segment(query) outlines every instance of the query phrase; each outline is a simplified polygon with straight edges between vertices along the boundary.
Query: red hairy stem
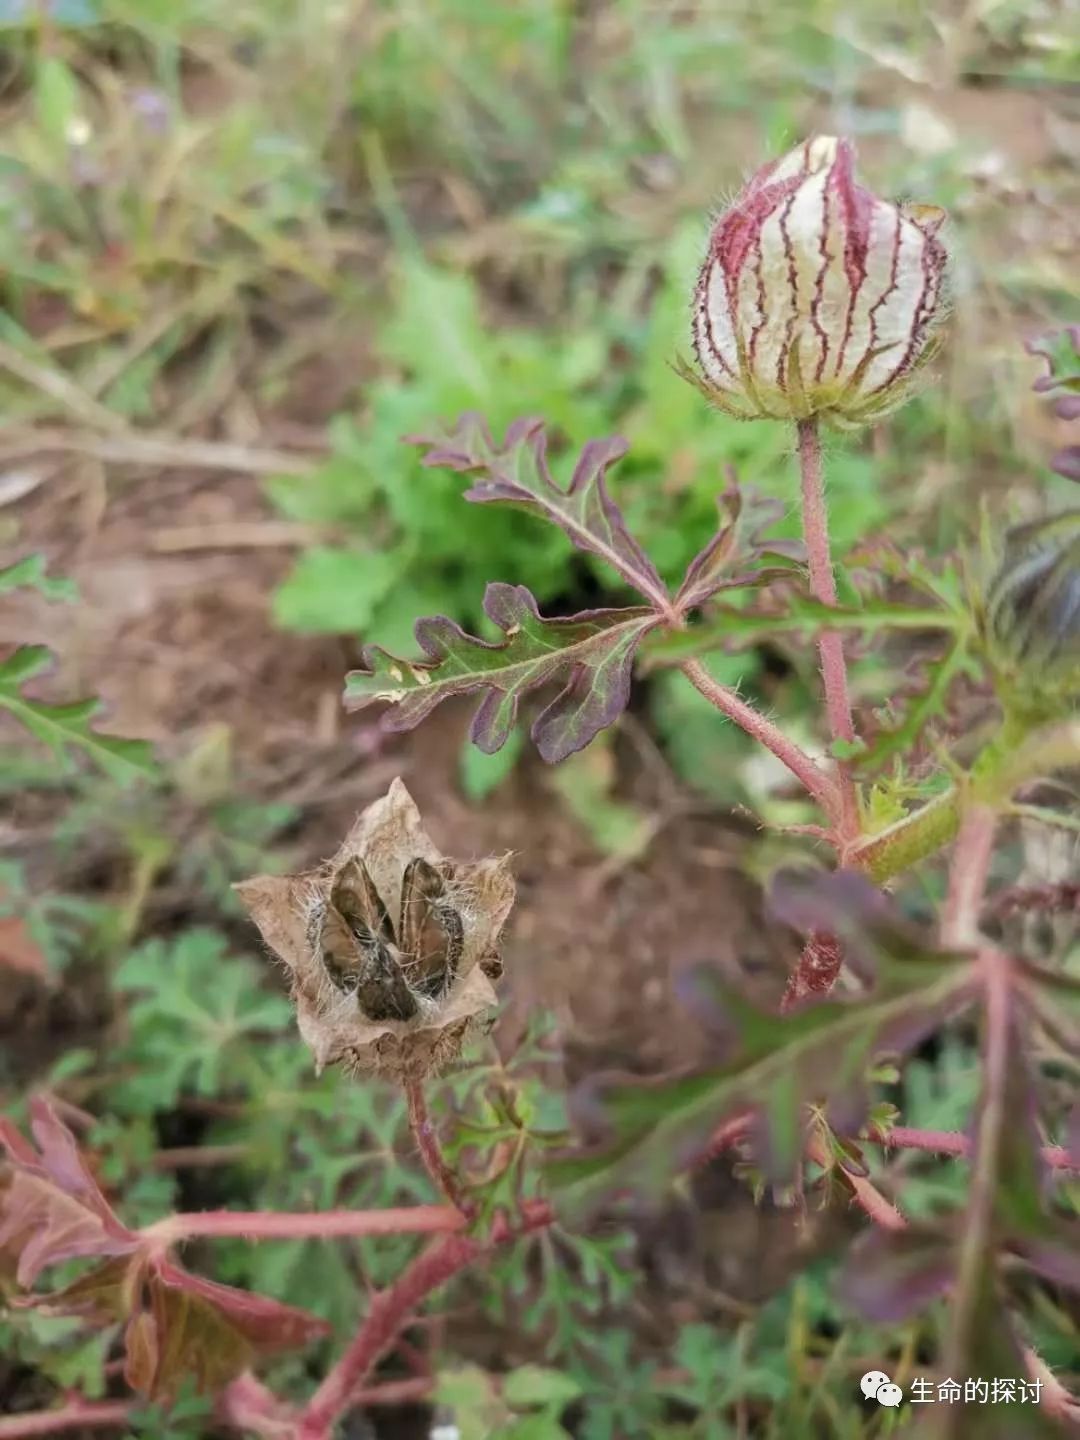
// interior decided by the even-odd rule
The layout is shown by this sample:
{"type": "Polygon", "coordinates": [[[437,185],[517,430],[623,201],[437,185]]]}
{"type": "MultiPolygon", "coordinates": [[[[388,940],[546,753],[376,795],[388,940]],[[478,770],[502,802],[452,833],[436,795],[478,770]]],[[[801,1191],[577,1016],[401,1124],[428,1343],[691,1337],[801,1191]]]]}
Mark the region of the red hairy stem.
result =
{"type": "Polygon", "coordinates": [[[344,1237],[389,1234],[453,1232],[465,1224],[464,1218],[457,1208],[431,1205],[399,1208],[382,1211],[353,1211],[341,1210],[305,1213],[218,1211],[171,1215],[140,1230],[140,1236],[156,1245],[167,1246],[191,1238],[295,1239],[344,1237]]]}
{"type": "Polygon", "coordinates": [[[389,1407],[414,1403],[427,1397],[435,1388],[437,1382],[435,1376],[417,1376],[388,1382],[360,1389],[351,1398],[351,1403],[357,1406],[372,1407],[389,1407]]]}
{"type": "MultiPolygon", "coordinates": [[[[877,1225],[886,1230],[895,1231],[906,1229],[907,1221],[897,1208],[881,1194],[870,1180],[842,1168],[841,1173],[851,1190],[854,1200],[877,1225]]],[[[829,1172],[833,1167],[833,1163],[820,1136],[814,1135],[807,1141],[806,1156],[829,1172]]]]}
{"type": "MultiPolygon", "coordinates": [[[[977,1310],[981,1276],[992,1235],[997,1174],[1008,1121],[1006,1110],[1006,1089],[1010,1055],[1010,1013],[1012,1002],[1013,967],[1010,956],[990,947],[979,954],[985,997],[982,1056],[983,1064],[982,1098],[974,1146],[974,1155],[950,1318],[950,1332],[945,1349],[945,1364],[949,1373],[959,1368],[970,1348],[978,1321],[977,1310]]],[[[977,912],[983,891],[965,883],[964,894],[977,912]]],[[[970,919],[967,909],[957,909],[961,923],[970,919]]],[[[971,834],[981,835],[972,823],[971,834]]]]}
{"type": "MultiPolygon", "coordinates": [[[[820,441],[816,419],[797,421],[802,500],[802,519],[812,594],[824,604],[835,608],[838,600],[831,557],[820,441]]],[[[842,637],[838,632],[825,631],[819,636],[818,647],[829,727],[833,740],[852,742],[855,738],[842,637]]],[[[860,834],[860,825],[855,785],[848,765],[842,761],[838,767],[841,839],[849,843],[860,834]]]]}
{"type": "Polygon", "coordinates": [[[942,918],[941,931],[943,944],[960,948],[972,947],[978,940],[978,923],[988,876],[997,821],[995,809],[977,802],[964,812],[950,862],[949,883],[942,918]]]}
{"type": "Polygon", "coordinates": [[[552,1210],[543,1202],[524,1204],[517,1226],[498,1219],[486,1243],[464,1235],[451,1235],[433,1242],[410,1265],[391,1286],[375,1295],[356,1335],[304,1409],[297,1432],[297,1440],[327,1440],[337,1417],[355,1401],[369,1374],[428,1296],[495,1246],[552,1223],[552,1210]]]}
{"type": "Polygon", "coordinates": [[[1029,1378],[1040,1383],[1042,1390],[1041,1408],[1044,1414],[1075,1423],[1080,1420],[1080,1403],[1062,1384],[1034,1349],[1028,1346],[1022,1346],[1022,1353],[1029,1378]]]}
{"type": "MultiPolygon", "coordinates": [[[[888,1149],[913,1149],[939,1155],[963,1157],[971,1154],[972,1146],[970,1138],[960,1132],[931,1131],[896,1125],[887,1131],[872,1130],[866,1138],[888,1149]]],[[[1064,1146],[1044,1146],[1040,1148],[1040,1157],[1050,1169],[1080,1171],[1080,1156],[1073,1157],[1064,1146]]]]}
{"type": "Polygon", "coordinates": [[[698,660],[687,660],[680,668],[694,686],[712,705],[775,755],[796,777],[832,820],[837,820],[839,813],[839,797],[834,783],[806,753],[769,720],[730,689],[715,681],[698,660]]]}
{"type": "Polygon", "coordinates": [[[438,1191],[448,1199],[460,1213],[468,1213],[469,1205],[457,1176],[444,1158],[427,1106],[422,1079],[409,1079],[405,1084],[409,1123],[425,1166],[438,1191]]]}
{"type": "Polygon", "coordinates": [[[473,1263],[483,1252],[483,1245],[465,1235],[454,1235],[437,1240],[421,1253],[390,1287],[374,1296],[365,1319],[345,1352],[325,1378],[303,1412],[297,1432],[297,1440],[326,1440],[338,1416],[349,1406],[352,1395],[359,1389],[378,1361],[391,1346],[398,1333],[428,1295],[473,1263]]]}
{"type": "Polygon", "coordinates": [[[133,1402],[125,1401],[88,1402],[79,1400],[72,1400],[60,1408],[47,1411],[31,1412],[0,1419],[0,1440],[26,1440],[31,1437],[52,1435],[75,1429],[119,1429],[126,1426],[128,1416],[134,1407],[133,1402]]]}

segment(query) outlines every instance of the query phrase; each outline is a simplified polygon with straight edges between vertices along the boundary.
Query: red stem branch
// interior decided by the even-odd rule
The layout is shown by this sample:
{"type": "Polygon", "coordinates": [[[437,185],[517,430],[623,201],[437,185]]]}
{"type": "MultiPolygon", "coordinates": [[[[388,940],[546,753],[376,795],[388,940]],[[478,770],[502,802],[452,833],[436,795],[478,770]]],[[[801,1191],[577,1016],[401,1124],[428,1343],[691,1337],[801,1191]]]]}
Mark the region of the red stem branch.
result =
{"type": "Polygon", "coordinates": [[[427,1107],[422,1080],[413,1079],[405,1082],[405,1089],[410,1127],[426,1169],[437,1188],[459,1212],[468,1213],[469,1205],[457,1176],[443,1155],[434,1125],[427,1107]]]}
{"type": "MultiPolygon", "coordinates": [[[[961,1238],[945,1356],[948,1374],[957,1371],[970,1351],[979,1322],[978,1303],[992,1238],[997,1177],[1007,1124],[1006,1089],[1010,1058],[1010,1025],[1012,961],[1005,953],[989,947],[979,955],[985,993],[982,1094],[968,1197],[961,1238]]],[[[970,892],[976,916],[982,899],[982,887],[970,892]]]]}
{"type": "Polygon", "coordinates": [[[410,1265],[391,1286],[375,1295],[366,1315],[351,1343],[316,1391],[301,1415],[296,1440],[327,1440],[337,1417],[354,1402],[370,1372],[429,1295],[494,1247],[552,1223],[552,1211],[544,1202],[525,1204],[516,1227],[501,1220],[494,1225],[486,1243],[465,1235],[451,1235],[433,1242],[410,1265]]]}
{"type": "MultiPolygon", "coordinates": [[[[904,1230],[907,1226],[907,1221],[895,1206],[883,1196],[869,1179],[852,1173],[844,1168],[840,1172],[851,1191],[853,1198],[863,1211],[881,1228],[892,1231],[904,1230]]],[[[820,1136],[815,1135],[810,1138],[806,1147],[806,1155],[828,1172],[833,1169],[834,1165],[820,1136]]]]}
{"type": "Polygon", "coordinates": [[[215,1211],[171,1215],[142,1229],[140,1235],[153,1243],[168,1246],[189,1238],[300,1239],[415,1233],[438,1233],[458,1230],[465,1224],[463,1215],[455,1208],[431,1205],[399,1208],[382,1211],[332,1211],[294,1214],[265,1212],[215,1211]]]}
{"type": "Polygon", "coordinates": [[[712,705],[775,755],[796,777],[832,820],[838,819],[838,794],[834,783],[806,753],[769,720],[730,689],[717,682],[698,660],[687,660],[680,668],[694,686],[712,705]]]}
{"type": "Polygon", "coordinates": [[[949,883],[942,918],[941,929],[943,944],[966,949],[978,942],[978,925],[991,861],[997,814],[992,808],[983,804],[974,804],[964,812],[950,862],[949,883]]]}
{"type": "MultiPolygon", "coordinates": [[[[820,440],[816,418],[799,421],[797,426],[802,498],[802,517],[812,594],[822,603],[834,608],[837,604],[837,594],[831,558],[820,440]]],[[[853,741],[855,737],[842,638],[837,631],[823,631],[817,640],[828,722],[833,740],[853,741]]],[[[856,792],[849,766],[841,761],[838,770],[841,839],[849,843],[860,834],[860,825],[856,792]]]]}
{"type": "MultiPolygon", "coordinates": [[[[886,1131],[874,1131],[869,1134],[869,1140],[886,1148],[913,1149],[935,1154],[960,1157],[970,1155],[972,1148],[971,1140],[961,1132],[929,1131],[908,1127],[896,1126],[886,1131]]],[[[1050,1169],[1080,1171],[1080,1157],[1073,1157],[1064,1146],[1043,1146],[1040,1150],[1041,1159],[1050,1169]]]]}
{"type": "Polygon", "coordinates": [[[26,1440],[30,1437],[53,1435],[74,1429],[120,1428],[125,1426],[134,1404],[128,1401],[110,1401],[96,1402],[72,1401],[61,1408],[47,1411],[31,1412],[0,1419],[0,1440],[26,1440]]]}
{"type": "Polygon", "coordinates": [[[298,1440],[327,1440],[336,1419],[349,1405],[351,1396],[357,1391],[417,1308],[431,1293],[468,1266],[483,1252],[482,1244],[466,1236],[454,1235],[437,1240],[421,1253],[390,1287],[375,1295],[366,1316],[353,1340],[320,1385],[303,1412],[297,1432],[298,1440]]]}

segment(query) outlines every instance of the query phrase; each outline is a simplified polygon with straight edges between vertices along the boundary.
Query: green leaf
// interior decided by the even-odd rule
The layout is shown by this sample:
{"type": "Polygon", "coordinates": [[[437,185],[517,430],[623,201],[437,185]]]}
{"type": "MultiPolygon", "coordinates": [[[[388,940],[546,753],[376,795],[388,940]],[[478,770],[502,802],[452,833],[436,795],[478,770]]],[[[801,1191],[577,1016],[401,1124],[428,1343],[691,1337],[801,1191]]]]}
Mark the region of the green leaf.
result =
{"type": "Polygon", "coordinates": [[[558,1422],[557,1418],[546,1412],[537,1412],[521,1417],[495,1431],[489,1440],[569,1440],[569,1432],[558,1422]]]}
{"type": "Polygon", "coordinates": [[[642,809],[616,796],[614,756],[609,745],[597,744],[584,753],[569,757],[554,772],[550,781],[572,814],[586,830],[597,849],[603,854],[630,860],[643,854],[655,832],[655,824],[642,809]]]}
{"type": "Polygon", "coordinates": [[[23,646],[0,665],[0,706],[12,712],[32,734],[62,757],[70,746],[83,751],[114,779],[125,781],[139,775],[155,774],[151,747],[148,742],[103,735],[90,728],[90,721],[102,708],[100,700],[92,699],[57,705],[28,699],[20,693],[21,685],[40,674],[53,660],[52,652],[41,646],[23,646]]]}
{"type": "Polygon", "coordinates": [[[958,629],[963,618],[945,609],[919,609],[878,601],[868,601],[859,608],[828,607],[816,600],[798,596],[789,596],[783,611],[775,614],[763,614],[721,605],[711,607],[706,620],[685,630],[655,635],[643,648],[642,660],[646,667],[681,664],[686,659],[737,642],[750,642],[762,636],[797,632],[812,636],[823,629],[852,630],[872,636],[891,629],[958,629]]]}
{"type": "Polygon", "coordinates": [[[564,1407],[582,1394],[582,1387],[579,1381],[560,1371],[535,1365],[525,1365],[506,1375],[503,1385],[503,1398],[513,1409],[526,1409],[550,1405],[564,1407]]]}
{"type": "Polygon", "coordinates": [[[970,669],[971,661],[966,649],[963,636],[958,636],[942,658],[926,666],[926,679],[904,718],[897,726],[883,730],[868,747],[862,747],[859,755],[864,770],[879,766],[895,755],[903,755],[912,749],[926,725],[935,717],[944,713],[952,682],[965,668],[970,669]]]}
{"type": "Polygon", "coordinates": [[[400,580],[405,562],[398,551],[365,552],[318,546],[304,552],[273,597],[274,618],[283,627],[301,632],[345,634],[365,632],[370,625],[381,603],[400,580]]]}
{"type": "Polygon", "coordinates": [[[38,60],[34,80],[34,97],[39,125],[52,144],[58,148],[65,147],[70,143],[71,127],[79,113],[79,88],[73,72],[62,60],[50,55],[46,55],[38,60]]]}
{"type": "Polygon", "coordinates": [[[459,778],[466,797],[474,803],[478,803],[499,788],[512,772],[522,752],[526,737],[524,729],[517,725],[510,733],[504,745],[496,752],[489,754],[468,743],[463,746],[459,756],[459,778]]]}
{"type": "Polygon", "coordinates": [[[438,1376],[435,1393],[436,1401],[452,1411],[455,1425],[461,1440],[488,1440],[496,1431],[499,1424],[507,1419],[507,1410],[497,1395],[491,1378],[480,1366],[464,1365],[441,1371],[438,1376]]]}
{"type": "Polygon", "coordinates": [[[132,951],[118,969],[113,982],[118,993],[127,997],[127,1043],[123,1052],[135,1072],[118,1101],[127,1112],[142,1113],[168,1108],[185,1089],[203,1095],[218,1094],[243,1071],[248,1053],[246,1037],[281,1034],[290,1030],[293,1017],[288,1001],[261,988],[258,971],[249,959],[229,955],[222,935],[200,927],[182,931],[171,943],[154,939],[132,951]]]}
{"type": "Polygon", "coordinates": [[[577,547],[604,560],[644,597],[662,608],[668,604],[668,594],[651,560],[627,529],[621,513],[608,494],[605,477],[609,466],[626,454],[626,442],[617,436],[588,443],[583,450],[568,487],[564,490],[551,476],[546,459],[547,440],[543,421],[531,418],[518,420],[509,428],[502,446],[496,446],[482,416],[467,412],[449,431],[414,438],[414,442],[427,448],[423,464],[479,473],[480,478],[466,493],[465,499],[478,503],[502,502],[542,516],[563,529],[577,547]]]}
{"type": "Polygon", "coordinates": [[[525,587],[492,582],[485,593],[484,610],[505,634],[502,642],[494,645],[468,634],[446,616],[418,620],[415,634],[428,659],[420,662],[401,661],[375,645],[364,647],[365,670],[351,671],[346,680],[345,702],[355,710],[380,699],[396,706],[383,723],[391,730],[410,730],[449,696],[484,692],[470,731],[473,742],[488,754],[504,745],[516,722],[521,699],[534,688],[554,680],[564,687],[533,722],[531,734],[543,758],[551,764],[582,748],[619,716],[628,702],[634,657],[640,639],[659,622],[655,612],[644,607],[589,611],[556,620],[541,618],[534,598],[525,587]]]}
{"type": "Polygon", "coordinates": [[[47,577],[45,557],[39,553],[32,553],[11,565],[0,570],[0,595],[22,587],[35,589],[50,600],[74,601],[78,598],[77,588],[70,579],[47,577]]]}

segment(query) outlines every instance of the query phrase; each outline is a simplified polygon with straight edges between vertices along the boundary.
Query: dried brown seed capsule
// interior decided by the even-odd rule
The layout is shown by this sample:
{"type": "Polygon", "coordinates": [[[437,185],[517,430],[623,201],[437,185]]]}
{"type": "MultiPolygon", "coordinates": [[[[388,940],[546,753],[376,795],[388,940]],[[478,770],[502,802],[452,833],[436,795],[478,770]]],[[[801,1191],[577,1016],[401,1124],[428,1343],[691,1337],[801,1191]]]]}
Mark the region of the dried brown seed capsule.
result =
{"type": "Polygon", "coordinates": [[[259,876],[235,887],[265,940],[290,970],[300,1032],[314,1054],[318,1068],[339,1062],[355,1073],[376,1073],[399,1080],[417,1079],[442,1068],[458,1056],[470,1031],[497,1001],[492,982],[500,973],[499,940],[515,895],[507,857],[465,863],[447,859],[435,848],[401,779],[360,815],[336,856],[324,867],[292,876],[259,876]]]}

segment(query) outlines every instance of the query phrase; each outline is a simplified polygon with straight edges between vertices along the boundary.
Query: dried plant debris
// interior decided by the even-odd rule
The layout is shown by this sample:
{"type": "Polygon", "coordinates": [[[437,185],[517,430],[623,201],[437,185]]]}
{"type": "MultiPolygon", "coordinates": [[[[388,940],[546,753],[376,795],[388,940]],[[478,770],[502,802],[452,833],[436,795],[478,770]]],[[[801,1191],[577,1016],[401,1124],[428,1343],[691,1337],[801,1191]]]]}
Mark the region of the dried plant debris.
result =
{"type": "Polygon", "coordinates": [[[362,811],[333,860],[319,869],[284,877],[258,876],[235,887],[266,942],[290,970],[300,1032],[315,1056],[318,1068],[341,1062],[351,1073],[375,1073],[399,1080],[414,1079],[441,1069],[457,1057],[470,1030],[497,1001],[493,983],[503,973],[498,941],[515,897],[508,856],[465,863],[444,858],[424,830],[419,811],[400,779],[394,780],[388,793],[362,811]]]}

